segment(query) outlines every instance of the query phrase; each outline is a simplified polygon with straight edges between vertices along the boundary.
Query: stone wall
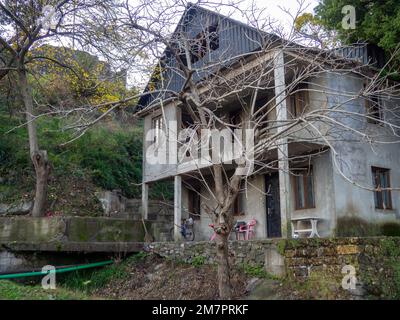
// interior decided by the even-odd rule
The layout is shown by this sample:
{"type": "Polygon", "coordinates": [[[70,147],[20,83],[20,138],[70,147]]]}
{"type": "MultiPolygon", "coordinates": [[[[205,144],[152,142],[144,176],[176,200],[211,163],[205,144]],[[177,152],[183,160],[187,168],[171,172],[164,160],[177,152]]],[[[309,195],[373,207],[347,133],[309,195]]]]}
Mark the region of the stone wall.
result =
{"type": "MultiPolygon", "coordinates": [[[[328,290],[342,290],[342,281],[344,277],[349,275],[344,266],[349,270],[354,267],[356,282],[356,288],[349,291],[350,295],[370,295],[387,298],[400,298],[400,237],[376,237],[372,238],[292,239],[237,241],[230,242],[230,257],[232,265],[241,266],[248,265],[263,266],[266,271],[276,276],[284,276],[292,281],[299,283],[311,280],[320,285],[329,284],[328,290]]],[[[146,249],[162,256],[191,263],[198,261],[209,264],[215,264],[215,258],[216,242],[184,242],[180,243],[168,242],[164,243],[158,242],[149,244],[146,249]]]]}
{"type": "MultiPolygon", "coordinates": [[[[190,263],[199,256],[203,257],[204,263],[211,264],[215,264],[216,242],[202,241],[200,242],[183,242],[179,243],[173,242],[155,242],[148,245],[147,249],[164,257],[165,257],[190,263]]],[[[265,261],[265,250],[273,245],[272,241],[268,240],[251,240],[249,241],[231,241],[229,244],[230,250],[230,258],[235,265],[239,265],[245,263],[260,264],[264,265],[265,261]]]]}

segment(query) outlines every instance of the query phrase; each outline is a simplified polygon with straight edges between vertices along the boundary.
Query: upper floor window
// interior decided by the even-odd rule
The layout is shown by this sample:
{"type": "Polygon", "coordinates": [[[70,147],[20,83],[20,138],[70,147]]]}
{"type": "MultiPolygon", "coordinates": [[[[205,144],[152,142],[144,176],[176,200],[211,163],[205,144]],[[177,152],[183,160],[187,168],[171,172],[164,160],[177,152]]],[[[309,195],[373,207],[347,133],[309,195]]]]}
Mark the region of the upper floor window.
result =
{"type": "Polygon", "coordinates": [[[211,25],[198,34],[194,39],[190,41],[190,54],[191,62],[194,63],[201,59],[205,56],[207,52],[215,50],[219,48],[218,22],[215,24],[211,25]]]}
{"type": "Polygon", "coordinates": [[[293,179],[294,185],[295,202],[295,206],[296,210],[302,209],[315,208],[314,192],[313,173],[313,168],[311,167],[307,170],[295,170],[293,179]]]}
{"type": "Polygon", "coordinates": [[[376,191],[374,191],[374,196],[375,208],[380,209],[392,209],[392,205],[391,192],[390,190],[380,190],[383,189],[390,188],[390,170],[388,169],[376,167],[372,167],[372,172],[373,184],[376,191]]]}
{"type": "MultiPolygon", "coordinates": [[[[379,94],[374,93],[372,94],[367,96],[365,100],[365,106],[367,118],[367,122],[370,123],[376,124],[381,123],[381,120],[383,120],[382,104],[382,100],[379,94]]],[[[365,83],[364,85],[364,89],[366,89],[367,85],[365,83]]]]}
{"type": "Polygon", "coordinates": [[[297,86],[296,86],[293,92],[290,96],[290,106],[289,111],[292,117],[292,118],[296,118],[302,115],[305,111],[309,103],[308,87],[307,84],[301,84],[297,86]]]}
{"type": "Polygon", "coordinates": [[[163,133],[164,128],[163,127],[163,119],[161,114],[160,116],[153,117],[152,120],[152,129],[154,130],[153,133],[154,133],[153,140],[154,143],[159,143],[161,138],[161,136],[163,133]]]}

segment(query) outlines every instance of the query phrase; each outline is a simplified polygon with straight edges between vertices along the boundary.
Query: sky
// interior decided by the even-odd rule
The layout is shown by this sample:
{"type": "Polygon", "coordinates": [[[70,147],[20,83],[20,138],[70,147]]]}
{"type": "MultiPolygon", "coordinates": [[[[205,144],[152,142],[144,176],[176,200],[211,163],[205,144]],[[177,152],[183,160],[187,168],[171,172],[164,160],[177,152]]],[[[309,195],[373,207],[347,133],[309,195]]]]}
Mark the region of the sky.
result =
{"type": "MultiPolygon", "coordinates": [[[[303,12],[313,12],[313,8],[317,6],[319,1],[317,0],[244,0],[242,6],[250,5],[254,1],[259,8],[265,8],[267,14],[274,18],[278,20],[283,24],[289,24],[290,16],[286,13],[281,9],[285,9],[294,14],[296,13],[300,6],[304,9],[303,12]]],[[[230,1],[223,0],[222,2],[230,3],[230,1]]]]}

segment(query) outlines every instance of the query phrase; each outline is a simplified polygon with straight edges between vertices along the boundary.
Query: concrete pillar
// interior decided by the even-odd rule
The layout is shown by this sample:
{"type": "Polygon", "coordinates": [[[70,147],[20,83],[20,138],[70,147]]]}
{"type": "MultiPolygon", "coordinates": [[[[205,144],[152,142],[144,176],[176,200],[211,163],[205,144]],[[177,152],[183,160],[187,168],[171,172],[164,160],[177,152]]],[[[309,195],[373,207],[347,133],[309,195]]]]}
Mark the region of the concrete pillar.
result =
{"type": "Polygon", "coordinates": [[[178,242],[181,238],[180,231],[181,220],[182,216],[182,183],[181,176],[176,175],[174,178],[174,240],[178,242]]]}
{"type": "MultiPolygon", "coordinates": [[[[288,155],[288,142],[286,137],[280,137],[277,142],[279,176],[280,196],[281,220],[281,237],[286,238],[291,236],[290,227],[290,194],[290,183],[288,155]]],[[[285,75],[284,56],[283,51],[280,51],[275,54],[274,65],[275,96],[277,121],[278,126],[277,131],[279,132],[285,129],[284,122],[280,123],[278,122],[287,120],[288,113],[287,110],[286,94],[285,75]]]]}
{"type": "Polygon", "coordinates": [[[148,194],[149,186],[147,183],[143,183],[142,186],[142,216],[144,220],[147,220],[148,218],[148,194]]]}

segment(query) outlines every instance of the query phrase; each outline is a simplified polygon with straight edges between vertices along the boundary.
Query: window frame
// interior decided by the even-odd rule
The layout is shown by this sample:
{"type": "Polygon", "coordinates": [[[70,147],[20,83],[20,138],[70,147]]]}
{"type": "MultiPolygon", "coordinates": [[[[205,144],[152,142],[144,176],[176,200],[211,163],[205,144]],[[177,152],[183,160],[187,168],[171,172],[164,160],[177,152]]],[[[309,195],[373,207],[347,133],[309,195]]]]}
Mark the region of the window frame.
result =
{"type": "Polygon", "coordinates": [[[290,115],[293,119],[297,118],[304,113],[309,106],[309,101],[310,101],[309,97],[308,84],[306,83],[300,83],[293,89],[294,93],[290,94],[289,97],[290,115]]]}
{"type": "Polygon", "coordinates": [[[295,210],[316,209],[315,199],[314,174],[313,166],[309,166],[307,173],[305,175],[303,170],[295,169],[291,171],[296,175],[292,179],[293,183],[295,200],[295,210]],[[303,188],[303,200],[304,206],[302,207],[299,206],[300,202],[300,195],[298,191],[299,188],[298,183],[302,177],[301,181],[303,188]],[[312,194],[312,203],[309,203],[309,197],[307,197],[309,188],[308,185],[308,180],[309,176],[311,178],[312,194]]]}
{"type": "Polygon", "coordinates": [[[207,27],[202,31],[196,35],[194,39],[191,39],[189,45],[190,49],[190,60],[192,64],[196,63],[205,57],[209,53],[218,49],[220,45],[219,32],[219,22],[215,22],[217,23],[212,24],[207,27]]]}
{"type": "Polygon", "coordinates": [[[245,210],[239,210],[244,207],[244,201],[243,197],[244,191],[242,191],[243,189],[243,180],[240,184],[240,190],[237,195],[232,206],[233,217],[234,216],[241,216],[245,215],[245,210]]]}
{"type": "Polygon", "coordinates": [[[159,142],[159,132],[163,130],[164,128],[164,121],[163,116],[161,113],[160,115],[154,116],[151,119],[151,129],[154,130],[153,133],[153,143],[157,145],[159,142]],[[159,124],[156,123],[159,122],[159,124]]]}
{"type": "Polygon", "coordinates": [[[188,201],[189,217],[190,217],[194,220],[200,220],[201,218],[201,199],[200,194],[196,191],[188,189],[188,201]],[[195,205],[197,206],[198,212],[195,212],[195,205]],[[198,201],[198,203],[196,204],[194,203],[198,201]]]}
{"type": "MultiPolygon", "coordinates": [[[[374,190],[374,203],[375,209],[382,210],[393,210],[393,204],[392,199],[391,190],[387,190],[379,191],[374,190]],[[383,196],[383,192],[387,192],[388,206],[385,207],[384,199],[383,196]]],[[[381,177],[380,174],[382,174],[386,175],[387,186],[382,187],[385,188],[391,188],[390,169],[375,166],[371,166],[371,170],[373,185],[375,189],[379,188],[379,185],[377,183],[377,174],[379,174],[379,181],[381,181],[381,177]]]]}
{"type": "MultiPolygon", "coordinates": [[[[364,100],[364,105],[366,113],[367,118],[367,122],[373,124],[377,124],[382,125],[384,120],[383,107],[382,108],[383,101],[381,96],[379,95],[374,94],[369,97],[365,97],[364,100]],[[376,115],[377,113],[377,116],[373,116],[376,115]]],[[[365,83],[364,81],[363,88],[365,89],[367,85],[366,81],[365,83]]]]}

